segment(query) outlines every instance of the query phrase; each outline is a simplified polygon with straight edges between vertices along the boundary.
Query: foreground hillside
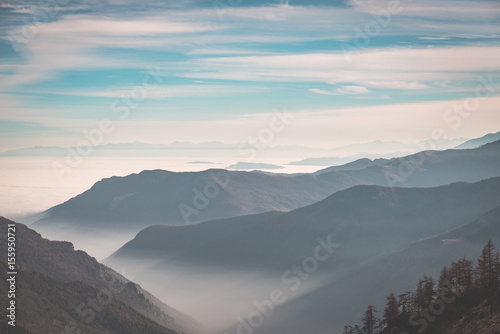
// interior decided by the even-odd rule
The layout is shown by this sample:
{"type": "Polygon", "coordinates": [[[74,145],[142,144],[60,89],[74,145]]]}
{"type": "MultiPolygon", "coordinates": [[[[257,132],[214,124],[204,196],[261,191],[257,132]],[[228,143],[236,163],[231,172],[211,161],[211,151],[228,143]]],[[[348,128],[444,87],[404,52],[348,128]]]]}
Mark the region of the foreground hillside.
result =
{"type": "MultiPolygon", "coordinates": [[[[16,302],[18,306],[16,315],[18,319],[15,330],[3,321],[1,327],[2,333],[82,333],[108,334],[110,333],[123,334],[149,333],[154,334],[175,334],[177,333],[164,327],[146,317],[117,299],[112,297],[108,300],[106,296],[104,301],[96,299],[96,310],[87,305],[80,309],[80,305],[88,300],[103,295],[102,291],[82,282],[77,281],[67,282],[62,282],[41,274],[30,271],[22,267],[17,267],[19,292],[16,302]]],[[[1,305],[8,305],[7,294],[1,294],[0,301],[1,305]]],[[[2,291],[8,291],[8,283],[5,279],[1,281],[2,291]]],[[[0,268],[3,272],[7,272],[7,264],[0,260],[0,268]]]]}
{"type": "Polygon", "coordinates": [[[500,333],[500,254],[495,248],[493,242],[489,240],[476,262],[463,257],[442,268],[438,281],[431,276],[425,275],[418,282],[416,290],[395,294],[391,292],[386,298],[386,304],[382,312],[377,312],[377,308],[373,304],[367,307],[363,317],[361,325],[345,326],[343,334],[382,334],[409,333],[452,334],[456,333],[467,334],[491,334],[500,333]]]}
{"type": "MultiPolygon", "coordinates": [[[[34,231],[21,224],[16,224],[16,234],[17,242],[16,257],[19,270],[20,310],[25,313],[19,320],[20,326],[34,333],[62,332],[64,329],[51,328],[54,322],[64,327],[68,322],[81,326],[83,332],[96,333],[135,333],[139,332],[152,333],[201,333],[202,329],[194,320],[161,302],[139,286],[129,281],[111,269],[99,263],[82,251],[75,251],[71,243],[45,240],[34,231]],[[89,324],[90,312],[96,315],[89,324]],[[86,303],[82,309],[77,307],[82,303],[86,303]],[[106,299],[110,294],[112,299],[106,299]],[[97,304],[92,304],[93,299],[97,304]],[[89,306],[93,305],[94,311],[89,306]]],[[[0,225],[2,233],[7,232],[7,224],[13,224],[13,222],[0,216],[0,225]]],[[[0,247],[6,250],[6,238],[1,238],[0,247]]]]}

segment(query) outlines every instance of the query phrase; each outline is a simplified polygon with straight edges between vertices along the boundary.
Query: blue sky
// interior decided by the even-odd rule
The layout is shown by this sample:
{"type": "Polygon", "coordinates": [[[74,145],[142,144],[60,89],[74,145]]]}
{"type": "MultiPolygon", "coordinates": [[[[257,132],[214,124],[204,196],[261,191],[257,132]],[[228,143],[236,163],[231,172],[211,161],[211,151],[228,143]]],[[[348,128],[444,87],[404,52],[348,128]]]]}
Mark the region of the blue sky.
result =
{"type": "Polygon", "coordinates": [[[40,5],[38,1],[0,1],[0,140],[0,151],[31,146],[76,146],[83,137],[83,132],[98,128],[99,122],[104,119],[113,121],[113,130],[104,136],[104,144],[129,142],[166,143],[177,141],[238,143],[267,125],[275,112],[285,110],[295,116],[287,129],[275,137],[273,145],[297,145],[325,148],[377,140],[397,140],[409,143],[430,138],[437,132],[442,138],[475,137],[500,130],[500,3],[496,1],[377,1],[240,1],[236,0],[180,1],[129,0],[87,1],[52,0],[40,5]],[[126,118],[115,110],[118,106],[129,108],[126,118]]]}

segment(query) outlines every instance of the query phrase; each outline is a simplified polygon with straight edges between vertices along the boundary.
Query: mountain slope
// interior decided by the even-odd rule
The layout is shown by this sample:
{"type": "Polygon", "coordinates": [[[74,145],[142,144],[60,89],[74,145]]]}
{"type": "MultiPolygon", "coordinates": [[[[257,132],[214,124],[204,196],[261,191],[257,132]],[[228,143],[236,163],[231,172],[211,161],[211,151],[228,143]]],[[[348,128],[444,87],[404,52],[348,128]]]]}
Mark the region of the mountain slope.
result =
{"type": "MultiPolygon", "coordinates": [[[[72,244],[68,242],[51,241],[44,239],[34,231],[21,224],[16,224],[17,252],[17,264],[30,271],[46,276],[63,283],[74,282],[80,282],[85,285],[100,290],[109,289],[111,282],[115,289],[121,291],[113,296],[119,301],[160,325],[174,330],[180,333],[199,333],[203,330],[194,320],[178,311],[164,304],[139,286],[129,281],[113,270],[99,263],[82,251],[75,251],[72,244]]],[[[2,233],[7,230],[6,226],[13,222],[0,216],[0,224],[2,233]]],[[[7,240],[3,238],[0,241],[0,247],[5,249],[7,240]]]]}
{"type": "Polygon", "coordinates": [[[442,151],[425,151],[405,157],[391,159],[383,165],[377,165],[356,171],[346,171],[341,173],[349,175],[356,179],[361,179],[367,184],[376,184],[400,187],[431,187],[460,181],[475,182],[492,177],[500,176],[500,141],[496,141],[474,149],[466,149],[462,150],[454,149],[442,151]]]}
{"type": "Polygon", "coordinates": [[[437,279],[442,267],[465,256],[470,259],[474,259],[479,256],[484,245],[490,238],[496,244],[500,244],[500,204],[494,208],[465,224],[446,232],[414,243],[408,247],[390,254],[382,255],[333,279],[327,284],[290,302],[279,309],[262,329],[262,333],[272,333],[276,330],[283,330],[292,333],[298,333],[311,327],[316,327],[318,331],[334,329],[333,333],[340,333],[344,325],[357,322],[362,316],[366,306],[370,304],[376,305],[379,311],[383,310],[385,303],[385,297],[392,291],[397,294],[414,290],[418,280],[425,274],[431,275],[437,279]],[[341,299],[344,303],[336,303],[341,299]],[[301,316],[305,314],[309,316],[305,318],[301,316]],[[328,310],[325,315],[324,310],[328,310]]]}
{"type": "MultiPolygon", "coordinates": [[[[162,334],[176,334],[175,332],[159,325],[123,303],[112,297],[105,297],[105,301],[101,305],[98,301],[94,310],[88,304],[83,308],[78,307],[90,298],[102,295],[102,291],[82,282],[75,281],[69,282],[62,282],[41,274],[17,267],[19,292],[16,298],[17,310],[16,315],[17,321],[15,331],[2,320],[2,333],[68,333],[68,329],[72,333],[80,332],[99,334],[134,334],[139,333],[162,334]]],[[[7,294],[1,293],[0,300],[1,305],[8,305],[7,294]]],[[[5,279],[0,282],[3,292],[8,290],[8,283],[5,279]]],[[[6,262],[0,261],[0,269],[4,272],[8,271],[6,262]]]]}
{"type": "Polygon", "coordinates": [[[337,166],[332,166],[318,171],[313,174],[317,174],[315,175],[328,173],[334,171],[338,171],[361,170],[373,166],[383,165],[389,161],[389,159],[383,159],[381,158],[372,160],[367,158],[362,158],[346,164],[337,166]]]}
{"type": "Polygon", "coordinates": [[[496,132],[498,133],[490,133],[482,137],[478,138],[471,139],[455,147],[457,149],[467,149],[476,148],[489,143],[500,140],[500,132],[496,132]]]}
{"type": "Polygon", "coordinates": [[[209,170],[201,172],[177,173],[158,170],[142,172],[125,177],[114,177],[97,182],[91,189],[47,211],[46,218],[39,220],[34,226],[46,226],[58,222],[97,227],[119,225],[123,227],[131,226],[135,227],[156,224],[186,224],[204,220],[264,212],[273,210],[286,211],[315,202],[322,199],[336,191],[362,182],[349,176],[331,172],[328,177],[319,177],[312,175],[274,175],[258,173],[217,170],[209,170]]]}
{"type": "Polygon", "coordinates": [[[158,225],[146,228],[113,255],[109,260],[140,253],[147,257],[169,258],[184,263],[191,261],[206,263],[213,265],[248,266],[284,268],[315,247],[317,237],[325,237],[331,234],[333,240],[345,244],[337,253],[342,254],[344,263],[357,262],[382,252],[395,250],[409,245],[413,241],[439,233],[466,223],[496,206],[500,197],[500,177],[471,184],[459,183],[433,188],[391,188],[376,186],[358,186],[335,193],[323,201],[286,213],[270,213],[205,222],[197,225],[170,227],[158,225]],[[363,245],[370,245],[369,250],[363,245]]]}

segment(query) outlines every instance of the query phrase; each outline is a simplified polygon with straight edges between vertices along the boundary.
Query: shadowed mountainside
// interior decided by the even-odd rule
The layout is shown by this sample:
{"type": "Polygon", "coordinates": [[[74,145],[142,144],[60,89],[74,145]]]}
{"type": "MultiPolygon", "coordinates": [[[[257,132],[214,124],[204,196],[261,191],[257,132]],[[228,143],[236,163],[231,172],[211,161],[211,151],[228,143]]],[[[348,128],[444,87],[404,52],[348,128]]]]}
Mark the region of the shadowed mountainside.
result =
{"type": "MultiPolygon", "coordinates": [[[[29,276],[35,283],[39,279],[43,281],[43,277],[49,277],[53,280],[47,288],[55,288],[54,292],[67,289],[72,285],[63,285],[72,282],[79,282],[75,287],[80,286],[88,291],[110,289],[110,283],[116,291],[120,292],[113,295],[117,301],[131,308],[143,316],[160,325],[182,333],[203,333],[202,328],[194,320],[180,312],[166,305],[136,284],[128,280],[113,270],[99,263],[82,251],[75,251],[72,244],[68,242],[52,241],[42,238],[39,234],[23,225],[16,223],[16,232],[17,246],[16,251],[17,265],[31,272],[43,275],[34,275],[29,276]]],[[[0,225],[3,233],[7,231],[7,225],[13,222],[0,216],[0,225]]],[[[6,238],[0,238],[0,248],[6,249],[6,238]]],[[[78,291],[69,292],[68,299],[81,295],[78,291]]],[[[96,295],[91,294],[80,300],[83,302],[88,298],[96,295]]],[[[57,308],[62,306],[56,303],[57,308]]]]}
{"type": "MultiPolygon", "coordinates": [[[[18,273],[17,277],[18,293],[16,297],[17,310],[16,315],[17,320],[16,327],[8,326],[3,320],[0,329],[4,333],[76,333],[80,332],[99,334],[133,334],[140,333],[163,334],[175,334],[177,333],[159,325],[117,299],[105,297],[103,304],[96,303],[98,310],[92,309],[87,305],[83,308],[78,307],[90,298],[102,295],[101,291],[85,283],[77,281],[62,282],[42,274],[27,270],[21,267],[17,267],[18,273]]],[[[8,305],[7,294],[1,293],[0,300],[1,305],[8,305]]],[[[8,291],[8,284],[7,280],[1,280],[2,291],[8,291]]],[[[8,271],[6,262],[0,261],[0,269],[4,272],[8,271]]]]}

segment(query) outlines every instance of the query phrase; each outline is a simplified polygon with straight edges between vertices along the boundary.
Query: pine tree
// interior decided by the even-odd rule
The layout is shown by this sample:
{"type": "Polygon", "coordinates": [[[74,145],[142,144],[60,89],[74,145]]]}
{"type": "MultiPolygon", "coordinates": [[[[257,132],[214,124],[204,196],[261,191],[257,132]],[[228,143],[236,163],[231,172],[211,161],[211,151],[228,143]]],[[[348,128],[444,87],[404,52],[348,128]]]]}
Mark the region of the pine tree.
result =
{"type": "Polygon", "coordinates": [[[455,286],[455,290],[457,294],[462,294],[471,291],[473,287],[474,263],[464,257],[458,261],[452,263],[452,270],[454,278],[453,279],[455,286]]]}
{"type": "Polygon", "coordinates": [[[484,248],[483,248],[481,256],[479,257],[477,266],[475,271],[476,281],[476,285],[481,288],[494,288],[498,283],[498,279],[500,272],[500,260],[497,252],[495,252],[495,247],[490,239],[484,248]]]}
{"type": "Polygon", "coordinates": [[[435,294],[434,287],[434,281],[431,276],[424,275],[424,278],[419,280],[415,294],[413,300],[417,311],[427,308],[433,299],[435,294]]]}
{"type": "Polygon", "coordinates": [[[440,296],[444,296],[448,294],[451,290],[451,284],[450,275],[447,266],[444,266],[440,274],[439,281],[438,279],[437,294],[440,296]]]}
{"type": "Polygon", "coordinates": [[[435,283],[434,279],[430,276],[424,275],[424,276],[423,297],[425,305],[425,307],[428,307],[433,300],[435,296],[435,291],[434,289],[435,283]]]}
{"type": "Polygon", "coordinates": [[[391,326],[400,314],[399,308],[398,301],[396,297],[392,291],[386,298],[386,306],[384,310],[383,319],[383,324],[388,325],[386,326],[391,326]]]}
{"type": "Polygon", "coordinates": [[[379,321],[376,317],[375,315],[377,311],[375,306],[373,305],[369,305],[366,310],[362,321],[362,333],[365,334],[373,334],[377,333],[377,330],[379,326],[379,321]]]}
{"type": "Polygon", "coordinates": [[[413,301],[416,306],[418,311],[426,307],[423,296],[424,285],[424,281],[423,279],[419,279],[417,286],[417,288],[413,297],[413,301]]]}

